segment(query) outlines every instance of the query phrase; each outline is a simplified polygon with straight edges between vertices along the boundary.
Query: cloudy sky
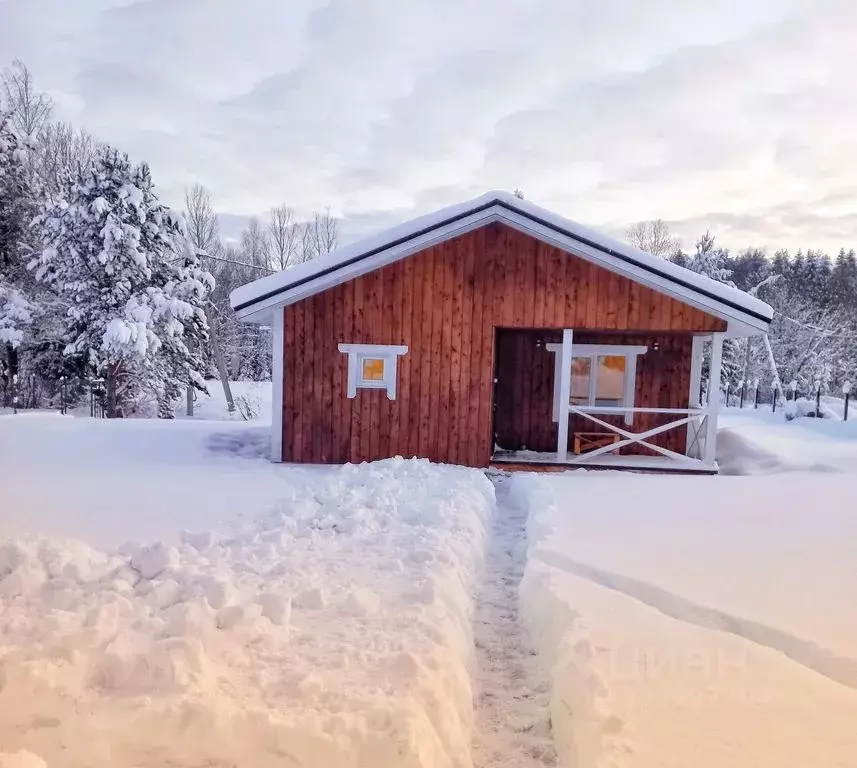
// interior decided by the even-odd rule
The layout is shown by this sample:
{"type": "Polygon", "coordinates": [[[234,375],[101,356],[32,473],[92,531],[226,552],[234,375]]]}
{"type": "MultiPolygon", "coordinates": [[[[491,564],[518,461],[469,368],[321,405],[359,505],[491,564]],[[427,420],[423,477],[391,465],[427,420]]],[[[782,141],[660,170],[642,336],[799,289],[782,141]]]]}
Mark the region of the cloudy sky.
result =
{"type": "Polygon", "coordinates": [[[180,205],[184,187],[197,181],[210,188],[218,211],[246,217],[285,201],[302,211],[328,206],[346,218],[352,236],[491,189],[520,187],[531,200],[584,223],[620,232],[628,222],[659,217],[669,221],[687,246],[708,227],[730,246],[857,247],[857,9],[854,0],[286,0],[0,0],[0,57],[22,58],[58,105],[58,114],[149,163],[166,200],[180,205]]]}

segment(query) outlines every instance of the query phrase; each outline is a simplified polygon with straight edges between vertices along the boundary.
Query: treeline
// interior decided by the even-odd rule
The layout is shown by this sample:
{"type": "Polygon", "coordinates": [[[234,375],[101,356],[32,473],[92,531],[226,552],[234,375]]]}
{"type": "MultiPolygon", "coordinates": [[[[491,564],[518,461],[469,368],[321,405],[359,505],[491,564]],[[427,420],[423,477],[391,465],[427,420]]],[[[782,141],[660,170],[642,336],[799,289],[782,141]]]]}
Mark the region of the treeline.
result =
{"type": "Polygon", "coordinates": [[[693,250],[685,251],[663,221],[637,223],[627,231],[628,239],[636,246],[726,284],[732,285],[765,301],[774,308],[774,318],[768,335],[777,373],[763,342],[760,338],[726,340],[722,384],[734,389],[758,379],[763,387],[770,387],[777,375],[781,387],[788,387],[793,381],[801,392],[815,391],[817,383],[825,393],[839,394],[844,381],[857,381],[857,256],[854,249],[842,249],[833,257],[819,250],[777,250],[772,255],[760,248],[750,248],[733,252],[719,247],[711,233],[706,233],[698,239],[693,250]]]}

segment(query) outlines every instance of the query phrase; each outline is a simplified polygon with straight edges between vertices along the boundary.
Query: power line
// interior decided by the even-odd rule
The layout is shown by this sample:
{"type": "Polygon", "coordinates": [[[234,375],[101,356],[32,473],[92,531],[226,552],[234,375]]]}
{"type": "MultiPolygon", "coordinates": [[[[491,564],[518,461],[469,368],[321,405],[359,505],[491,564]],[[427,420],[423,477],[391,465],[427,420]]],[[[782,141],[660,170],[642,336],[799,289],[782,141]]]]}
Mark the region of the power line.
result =
{"type": "Polygon", "coordinates": [[[785,320],[800,327],[813,331],[829,338],[857,339],[857,334],[845,334],[830,330],[825,329],[814,325],[802,322],[788,316],[781,314],[780,316],[785,320]]]}
{"type": "Polygon", "coordinates": [[[200,254],[200,259],[212,259],[218,261],[261,271],[265,272],[268,274],[273,274],[278,271],[267,267],[266,267],[217,256],[206,253],[204,254],[200,254]]]}

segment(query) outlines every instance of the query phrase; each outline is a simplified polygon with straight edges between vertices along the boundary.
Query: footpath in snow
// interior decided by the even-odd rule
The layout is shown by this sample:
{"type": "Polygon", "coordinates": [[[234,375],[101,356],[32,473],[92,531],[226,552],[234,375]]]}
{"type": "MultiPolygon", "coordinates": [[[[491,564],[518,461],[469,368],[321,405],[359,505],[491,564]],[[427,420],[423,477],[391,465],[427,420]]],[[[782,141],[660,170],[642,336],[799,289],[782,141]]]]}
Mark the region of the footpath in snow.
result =
{"type": "MultiPolygon", "coordinates": [[[[96,548],[77,540],[23,534],[0,541],[0,753],[3,768],[89,768],[93,766],[237,766],[469,768],[472,732],[473,599],[494,504],[492,483],[480,472],[391,459],[374,464],[286,474],[279,479],[276,502],[250,489],[242,515],[214,529],[206,524],[168,540],[96,548]]],[[[141,513],[130,468],[106,456],[116,469],[99,501],[118,516],[141,513]]],[[[117,429],[145,436],[147,429],[162,431],[162,445],[198,425],[133,426],[128,423],[95,429],[99,438],[115,445],[117,429]]],[[[180,472],[148,460],[138,482],[159,484],[163,495],[180,472]]],[[[84,482],[65,489],[71,505],[76,493],[88,493],[84,482]]],[[[41,518],[43,525],[62,518],[59,508],[41,518]]],[[[207,471],[216,490],[219,458],[207,471]]],[[[4,499],[32,503],[23,491],[4,499]]],[[[257,470],[250,468],[241,488],[252,482],[257,470]]],[[[16,516],[16,508],[3,505],[2,516],[16,516]]],[[[32,469],[22,477],[34,482],[38,456],[32,469]]],[[[100,476],[95,466],[86,477],[92,483],[100,476]]],[[[102,508],[90,520],[106,519],[102,508]]],[[[157,507],[166,516],[168,500],[157,507]]]]}
{"type": "Polygon", "coordinates": [[[747,430],[734,418],[732,449],[775,458],[755,466],[762,474],[731,477],[673,477],[578,471],[556,476],[514,476],[510,494],[528,510],[529,555],[521,587],[521,610],[552,683],[550,708],[555,741],[562,764],[583,768],[594,766],[736,768],[852,768],[857,754],[857,577],[857,476],[846,468],[855,447],[843,430],[825,438],[821,424],[815,429],[786,423],[754,424],[747,430]],[[813,455],[800,455],[798,445],[811,442],[813,455]],[[755,445],[747,435],[771,437],[755,445]]]}
{"type": "Polygon", "coordinates": [[[556,756],[550,732],[549,703],[550,688],[540,668],[527,632],[520,619],[518,591],[525,564],[527,544],[526,511],[509,498],[507,479],[498,475],[494,481],[497,492],[497,509],[489,541],[485,567],[477,594],[474,633],[476,657],[475,689],[476,722],[473,749],[474,768],[490,768],[494,766],[513,766],[520,768],[556,765],[556,756]]]}

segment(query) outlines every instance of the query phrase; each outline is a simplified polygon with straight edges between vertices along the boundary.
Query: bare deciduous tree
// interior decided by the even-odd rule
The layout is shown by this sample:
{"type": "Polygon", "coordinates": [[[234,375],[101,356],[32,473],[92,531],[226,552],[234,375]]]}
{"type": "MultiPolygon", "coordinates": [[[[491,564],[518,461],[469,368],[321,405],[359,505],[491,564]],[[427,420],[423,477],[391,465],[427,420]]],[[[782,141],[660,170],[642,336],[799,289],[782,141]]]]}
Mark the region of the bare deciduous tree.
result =
{"type": "Polygon", "coordinates": [[[53,110],[53,103],[48,95],[37,90],[30,72],[23,62],[16,59],[9,68],[2,73],[3,110],[10,113],[12,124],[19,136],[31,140],[36,138],[49,119],[53,110]]]}
{"type": "Polygon", "coordinates": [[[65,175],[68,171],[73,175],[79,175],[87,168],[99,143],[85,130],[76,129],[69,123],[47,123],[40,132],[37,142],[38,162],[37,172],[43,188],[49,196],[54,196],[61,191],[65,175]]]}
{"type": "Polygon", "coordinates": [[[269,235],[271,268],[282,270],[303,260],[301,256],[299,225],[296,223],[294,211],[290,206],[281,205],[271,209],[270,214],[269,235]]]}
{"type": "Polygon", "coordinates": [[[650,221],[642,221],[627,227],[626,234],[629,242],[634,246],[653,255],[664,258],[668,258],[674,255],[680,249],[680,240],[673,235],[665,221],[658,219],[650,221]]]}
{"type": "Polygon", "coordinates": [[[312,219],[303,224],[302,239],[302,262],[322,256],[326,256],[335,249],[338,239],[338,220],[330,214],[330,209],[326,208],[323,213],[315,212],[312,219]]]}
{"type": "Polygon", "coordinates": [[[219,230],[217,218],[212,206],[210,194],[201,184],[196,184],[185,190],[185,216],[189,239],[196,249],[213,255],[219,247],[219,230]]]}
{"type": "Polygon", "coordinates": [[[256,217],[251,217],[241,235],[241,247],[242,261],[248,264],[267,267],[269,265],[270,247],[268,235],[256,217]]]}
{"type": "Polygon", "coordinates": [[[315,212],[310,220],[297,222],[294,209],[284,205],[271,209],[268,232],[266,238],[252,218],[242,236],[242,250],[248,263],[260,263],[255,260],[261,252],[268,255],[268,265],[273,269],[284,269],[328,254],[336,248],[338,237],[338,221],[330,212],[329,208],[322,212],[315,212]]]}
{"type": "MultiPolygon", "coordinates": [[[[210,194],[203,186],[196,184],[184,193],[186,208],[185,215],[188,238],[192,246],[199,252],[209,255],[213,255],[220,250],[219,233],[217,218],[212,205],[210,194]]],[[[236,411],[229,381],[229,377],[220,339],[219,312],[210,299],[205,309],[209,328],[210,351],[215,363],[223,389],[229,413],[236,411]]],[[[188,394],[188,411],[192,413],[192,399],[188,394]]],[[[203,258],[202,264],[214,263],[203,258]]],[[[217,269],[211,269],[212,273],[216,273],[217,269]]]]}

